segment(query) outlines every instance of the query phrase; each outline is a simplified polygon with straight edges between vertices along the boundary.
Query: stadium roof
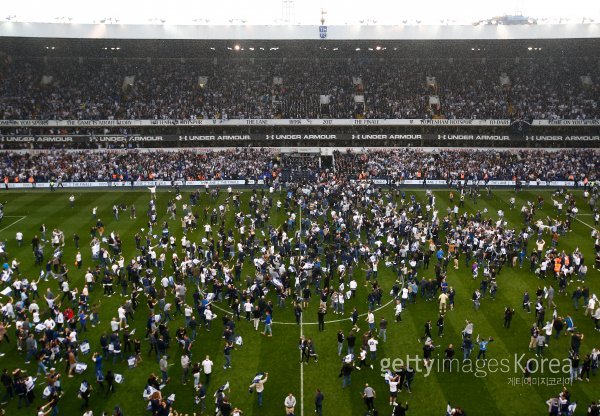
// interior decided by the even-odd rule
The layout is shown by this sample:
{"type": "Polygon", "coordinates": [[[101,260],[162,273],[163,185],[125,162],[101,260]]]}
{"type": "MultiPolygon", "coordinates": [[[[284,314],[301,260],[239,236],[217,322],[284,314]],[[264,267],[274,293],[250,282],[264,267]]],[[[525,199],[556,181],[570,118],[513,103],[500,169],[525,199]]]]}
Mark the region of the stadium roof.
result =
{"type": "Polygon", "coordinates": [[[494,20],[498,23],[502,16],[517,16],[517,19],[504,19],[504,24],[524,22],[531,23],[580,23],[600,20],[600,3],[586,0],[507,0],[500,2],[468,0],[430,0],[426,2],[416,2],[381,0],[371,0],[367,3],[353,0],[222,0],[215,2],[196,0],[172,0],[167,3],[161,0],[128,1],[116,0],[91,1],[55,0],[2,0],[2,18],[15,22],[40,22],[88,24],[93,23],[108,23],[131,24],[206,25],[214,26],[227,25],[318,25],[323,17],[326,25],[407,25],[465,25],[494,20]]]}
{"type": "Polygon", "coordinates": [[[238,25],[208,25],[130,24],[83,24],[61,23],[23,23],[7,21],[0,23],[0,37],[70,38],[77,39],[195,39],[214,40],[218,39],[247,40],[367,40],[466,40],[523,39],[567,39],[600,38],[600,23],[574,24],[517,25],[447,25],[443,26],[407,25],[385,25],[323,26],[295,25],[291,26],[274,25],[270,26],[238,25]]]}

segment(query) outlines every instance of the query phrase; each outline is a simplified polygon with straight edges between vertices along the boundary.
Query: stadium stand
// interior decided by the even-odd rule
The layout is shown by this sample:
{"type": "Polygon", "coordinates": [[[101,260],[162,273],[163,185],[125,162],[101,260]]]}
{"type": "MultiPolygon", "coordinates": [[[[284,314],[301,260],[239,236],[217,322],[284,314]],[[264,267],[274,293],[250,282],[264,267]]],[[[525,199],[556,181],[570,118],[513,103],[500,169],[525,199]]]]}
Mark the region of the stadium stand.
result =
{"type": "Polygon", "coordinates": [[[549,62],[544,59],[517,60],[513,59],[389,60],[383,66],[379,59],[366,57],[359,59],[313,59],[291,60],[257,59],[252,62],[228,59],[193,61],[163,60],[157,63],[140,60],[88,60],[80,63],[76,58],[16,59],[5,69],[0,85],[0,115],[2,119],[73,119],[86,120],[109,119],[189,119],[316,118],[419,119],[441,117],[449,119],[504,119],[522,117],[548,120],[565,119],[585,120],[600,118],[597,98],[600,94],[596,61],[583,58],[565,58],[549,62]],[[364,96],[364,102],[355,102],[354,96],[364,96]],[[329,97],[323,105],[320,96],[329,97]]]}

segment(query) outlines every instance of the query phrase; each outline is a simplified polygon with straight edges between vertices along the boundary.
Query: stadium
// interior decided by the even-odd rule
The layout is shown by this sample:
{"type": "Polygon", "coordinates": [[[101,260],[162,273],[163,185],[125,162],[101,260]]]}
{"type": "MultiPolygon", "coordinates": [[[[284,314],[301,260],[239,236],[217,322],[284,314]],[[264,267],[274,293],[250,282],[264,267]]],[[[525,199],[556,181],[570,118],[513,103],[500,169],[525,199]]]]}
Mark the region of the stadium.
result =
{"type": "Polygon", "coordinates": [[[366,6],[333,0],[266,0],[253,3],[225,0],[215,7],[188,0],[131,4],[110,0],[97,4],[6,2],[0,24],[0,255],[3,261],[0,288],[0,413],[8,415],[355,415],[600,415],[599,361],[600,357],[600,105],[600,9],[582,0],[561,4],[535,0],[506,5],[474,5],[468,0],[403,7],[380,0],[366,6]]]}

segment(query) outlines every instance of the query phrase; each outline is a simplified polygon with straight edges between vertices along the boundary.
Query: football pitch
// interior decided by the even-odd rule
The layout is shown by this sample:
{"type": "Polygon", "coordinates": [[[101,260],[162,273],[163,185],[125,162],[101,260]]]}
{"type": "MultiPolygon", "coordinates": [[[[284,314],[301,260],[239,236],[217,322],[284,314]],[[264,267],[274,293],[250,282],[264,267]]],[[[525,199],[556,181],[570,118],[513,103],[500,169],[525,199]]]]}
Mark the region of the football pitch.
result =
{"type": "MultiPolygon", "coordinates": [[[[313,296],[297,326],[291,296],[281,308],[272,289],[266,298],[273,301],[273,337],[262,336],[263,322],[257,332],[242,312],[240,321],[235,320],[235,332],[244,342],[232,351],[231,369],[224,369],[222,316],[232,313],[226,299],[213,305],[217,316],[209,331],[200,326],[192,350],[192,362],[201,362],[209,354],[214,364],[204,414],[214,414],[214,392],[228,381],[231,389],[225,393],[234,407],[241,409],[244,415],[285,415],[284,398],[291,392],[296,398],[295,416],[315,414],[314,399],[316,388],[324,392],[323,415],[363,415],[367,411],[362,395],[366,382],[376,390],[375,406],[381,415],[390,415],[389,390],[382,373],[401,360],[418,369],[409,393],[405,389],[398,394],[398,403],[409,402],[409,415],[445,415],[447,403],[461,407],[470,415],[539,415],[547,413],[546,399],[557,396],[565,385],[579,406],[576,414],[584,414],[589,402],[600,399],[599,375],[570,384],[564,366],[570,347],[570,336],[552,337],[543,358],[560,360],[560,369],[552,373],[548,368],[533,377],[532,385],[523,385],[523,366],[534,354],[528,347],[535,316],[522,308],[523,293],[528,290],[534,302],[536,289],[552,284],[556,290],[555,301],[559,316],[572,315],[577,330],[585,334],[581,347],[581,356],[600,346],[600,332],[594,331],[594,321],[584,314],[585,306],[574,309],[570,294],[581,282],[569,283],[566,296],[558,293],[558,282],[552,277],[541,281],[531,270],[527,257],[522,267],[506,264],[497,278],[498,289],[494,300],[485,295],[477,312],[472,306],[471,295],[480,285],[482,272],[475,281],[463,255],[456,270],[451,260],[446,279],[456,292],[454,309],[447,312],[443,337],[439,337],[435,324],[439,316],[437,296],[430,302],[420,295],[403,311],[401,323],[394,320],[394,299],[389,295],[397,275],[393,265],[380,261],[377,280],[384,290],[381,304],[375,305],[375,323],[383,316],[388,322],[387,341],[379,340],[376,360],[367,359],[368,366],[352,372],[350,387],[342,389],[340,370],[346,350],[338,357],[337,335],[340,330],[347,336],[352,327],[351,312],[355,306],[359,314],[356,352],[368,327],[365,316],[368,309],[365,265],[361,260],[353,273],[358,285],[356,297],[345,301],[345,314],[336,314],[330,307],[325,317],[325,330],[320,332],[317,324],[318,296],[313,296]],[[488,345],[487,361],[477,360],[477,346],[466,366],[460,349],[465,319],[474,322],[474,335],[495,340],[488,345]],[[424,367],[422,338],[426,320],[432,320],[434,349],[432,365],[424,367]],[[313,339],[319,362],[300,364],[299,336],[313,339]],[[256,393],[249,393],[249,384],[258,372],[268,372],[263,406],[259,408],[256,393]],[[439,364],[448,345],[453,343],[460,366],[446,372],[439,364]],[[504,309],[508,306],[516,310],[509,329],[503,326],[504,309]]],[[[97,265],[90,254],[90,229],[97,223],[91,212],[95,206],[106,231],[120,234],[125,264],[137,254],[134,234],[147,235],[150,193],[147,189],[117,190],[96,190],[60,189],[54,192],[41,190],[1,192],[5,215],[0,224],[0,240],[5,241],[8,260],[19,259],[21,276],[36,280],[44,266],[35,266],[30,242],[44,223],[50,236],[55,227],[64,232],[63,262],[67,264],[71,289],[83,289],[85,269],[97,265]],[[83,266],[80,270],[74,265],[76,252],[73,236],[78,234],[83,266]],[[111,211],[114,204],[128,206],[116,219],[111,211]],[[19,248],[14,237],[18,231],[24,234],[24,244],[19,248]],[[137,219],[130,218],[130,205],[136,206],[137,219]],[[75,195],[74,207],[70,207],[69,195],[75,195]]],[[[93,386],[89,405],[96,416],[119,405],[126,416],[147,414],[142,394],[150,373],[161,374],[155,352],[149,355],[149,342],[144,339],[149,309],[144,295],[140,295],[139,304],[129,328],[142,343],[142,362],[130,369],[126,360],[106,358],[103,367],[125,377],[108,396],[96,385],[92,352],[101,352],[99,340],[102,333],[110,333],[110,322],[125,299],[116,283],[112,297],[104,296],[100,281],[90,293],[90,304],[100,303],[100,324],[77,336],[79,342],[86,340],[91,344],[91,354],[78,353],[78,360],[89,365],[84,373],[68,379],[64,361],[55,363],[56,370],[62,373],[63,396],[58,405],[60,415],[82,415],[82,400],[76,396],[83,378],[93,386]]],[[[542,195],[545,202],[535,215],[535,220],[559,217],[552,205],[552,191],[528,188],[517,193],[508,189],[494,190],[490,199],[483,192],[476,204],[467,197],[461,212],[487,211],[482,216],[498,221],[498,210],[504,211],[508,227],[520,231],[525,225],[519,208],[542,195]],[[510,209],[509,198],[515,196],[515,209],[510,209]]],[[[593,217],[581,190],[572,190],[580,212],[567,233],[559,238],[558,249],[570,254],[578,247],[589,267],[585,283],[592,293],[600,294],[599,272],[594,267],[593,217]]],[[[181,314],[168,324],[172,340],[168,352],[170,382],[161,389],[163,398],[175,393],[175,409],[181,414],[200,414],[191,377],[185,385],[181,381],[181,349],[175,341],[175,330],[185,324],[181,314]]],[[[215,200],[200,189],[199,203],[191,208],[198,220],[198,227],[185,235],[199,244],[204,236],[205,211],[227,204],[225,232],[231,229],[236,243],[240,235],[234,221],[236,210],[224,189],[215,200]]],[[[152,232],[160,236],[163,221],[168,221],[170,234],[177,238],[179,257],[183,256],[179,244],[183,233],[179,215],[183,204],[190,204],[191,189],[182,189],[175,220],[169,220],[166,203],[175,197],[174,190],[157,190],[158,225],[152,232]]],[[[11,343],[0,343],[0,369],[22,368],[35,378],[37,363],[25,364],[25,353],[16,349],[14,324],[7,330],[11,343]]],[[[9,415],[35,414],[34,407],[43,404],[44,376],[36,378],[36,401],[26,410],[17,408],[16,397],[2,406],[9,415]]],[[[288,218],[285,208],[277,209],[274,203],[266,227],[256,229],[257,241],[261,247],[269,226],[280,227],[288,218]]],[[[55,295],[61,293],[58,281],[39,282],[42,322],[49,312],[43,296],[49,286],[55,295]]],[[[433,189],[440,218],[451,206],[448,189],[433,189]]],[[[255,276],[252,259],[246,256],[239,288],[246,289],[246,278],[255,276]]],[[[253,190],[240,188],[241,213],[250,214],[249,200],[253,190]]],[[[425,189],[403,189],[409,201],[412,194],[425,206],[425,189]]],[[[418,277],[435,278],[435,257],[428,269],[418,266],[418,277]]],[[[195,285],[187,280],[186,304],[193,305],[192,296],[195,285]]],[[[384,188],[384,197],[400,203],[399,196],[384,188]]],[[[171,250],[167,251],[166,274],[172,275],[171,250]]],[[[285,192],[272,194],[273,201],[285,201],[285,192]]],[[[52,256],[51,244],[45,244],[45,262],[52,256]]],[[[529,240],[528,255],[535,247],[535,231],[529,240]]],[[[550,247],[551,234],[545,232],[546,249],[550,247]]],[[[213,237],[217,238],[218,226],[212,226],[213,237]]],[[[173,291],[168,292],[167,301],[173,301],[173,291]]],[[[331,284],[337,286],[337,272],[331,284]]]]}

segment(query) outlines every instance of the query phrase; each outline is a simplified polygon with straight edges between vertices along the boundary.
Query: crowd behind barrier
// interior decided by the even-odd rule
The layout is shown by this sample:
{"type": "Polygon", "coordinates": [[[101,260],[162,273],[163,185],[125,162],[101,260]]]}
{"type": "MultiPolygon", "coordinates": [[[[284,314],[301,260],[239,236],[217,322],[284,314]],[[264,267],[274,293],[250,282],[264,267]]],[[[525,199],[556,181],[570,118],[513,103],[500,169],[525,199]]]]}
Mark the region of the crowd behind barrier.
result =
{"type": "Polygon", "coordinates": [[[431,180],[454,181],[460,180],[495,181],[596,181],[600,170],[600,149],[578,149],[550,151],[536,150],[482,150],[464,149],[427,151],[422,149],[348,149],[334,152],[327,164],[321,165],[322,157],[318,154],[285,154],[274,148],[232,148],[211,151],[205,150],[128,150],[99,152],[55,151],[34,153],[8,152],[0,154],[0,177],[7,183],[91,182],[180,181],[231,180],[253,181],[296,180],[300,179],[315,182],[325,175],[333,174],[339,179],[383,179],[393,183],[409,180],[431,180]]]}
{"type": "Polygon", "coordinates": [[[552,152],[541,150],[498,150],[490,149],[475,151],[471,148],[461,150],[441,150],[437,152],[424,153],[418,150],[379,150],[361,154],[352,152],[338,153],[336,159],[336,172],[349,175],[362,175],[366,177],[387,177],[395,180],[402,179],[430,179],[457,180],[462,179],[495,180],[511,180],[516,179],[524,181],[539,180],[575,180],[597,178],[600,162],[598,149],[577,149],[552,152]]]}

